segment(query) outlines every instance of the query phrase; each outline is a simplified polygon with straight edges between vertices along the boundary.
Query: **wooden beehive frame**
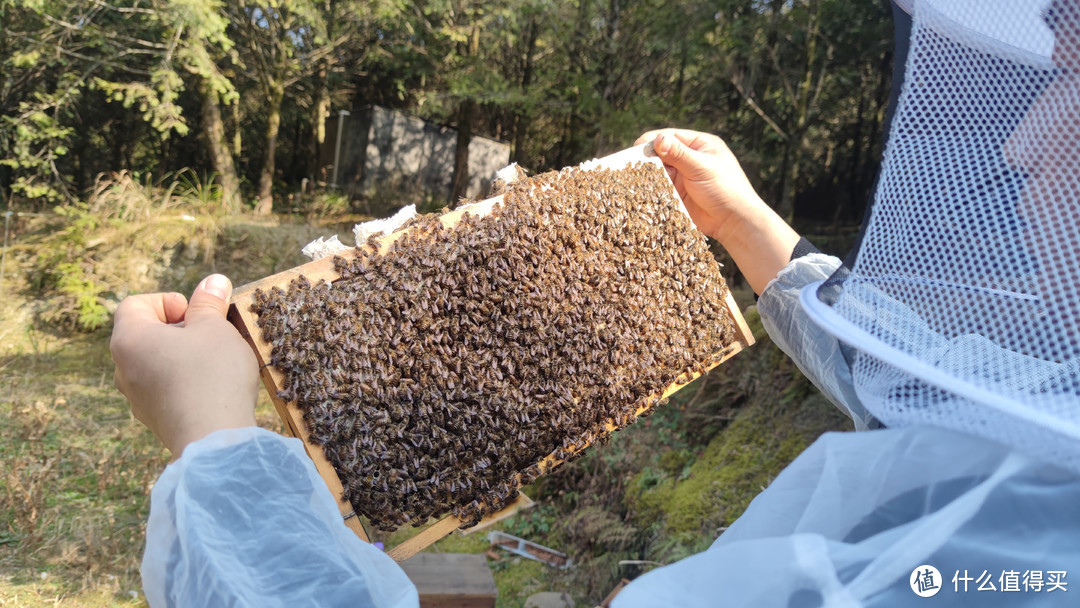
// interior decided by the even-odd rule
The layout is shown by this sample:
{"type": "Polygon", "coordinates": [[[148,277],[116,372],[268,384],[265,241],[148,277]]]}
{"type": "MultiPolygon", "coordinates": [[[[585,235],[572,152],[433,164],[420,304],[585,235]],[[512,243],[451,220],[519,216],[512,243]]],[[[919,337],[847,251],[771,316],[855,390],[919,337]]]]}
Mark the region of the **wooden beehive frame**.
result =
{"type": "MultiPolygon", "coordinates": [[[[252,347],[259,361],[262,380],[278,413],[290,434],[302,440],[306,450],[337,502],[346,524],[363,540],[369,541],[369,537],[350,503],[343,499],[343,484],[320,446],[311,443],[302,412],[295,403],[282,400],[278,395],[285,379],[282,372],[269,364],[272,347],[262,339],[255,314],[250,311],[256,289],[268,290],[274,287],[287,288],[289,282],[303,275],[314,284],[321,280],[332,282],[339,278],[332,257],[326,257],[236,288],[232,295],[229,318],[252,347]]],[[[449,514],[387,552],[396,561],[403,561],[450,533],[465,523],[449,514]]],[[[754,343],[753,336],[729,291],[725,301],[728,313],[735,330],[735,340],[719,354],[711,369],[754,343]]],[[[590,163],[586,167],[620,168],[632,162],[660,163],[657,159],[645,157],[644,146],[638,146],[590,163]]],[[[496,197],[456,209],[441,216],[440,221],[448,228],[456,224],[466,212],[480,216],[488,215],[502,197],[496,197]]],[[[406,231],[384,235],[379,241],[379,254],[385,253],[406,231]]],[[[551,454],[539,463],[541,474],[545,474],[562,462],[551,454]]],[[[667,398],[700,374],[695,374],[666,388],[661,396],[667,398]]],[[[502,511],[490,515],[484,520],[502,517],[502,511]]],[[[609,421],[607,427],[610,432],[619,428],[609,421]]],[[[356,256],[355,250],[349,250],[342,257],[356,256]]],[[[649,409],[643,407],[635,413],[635,418],[649,409]]],[[[573,448],[574,453],[588,446],[584,445],[573,448]]]]}

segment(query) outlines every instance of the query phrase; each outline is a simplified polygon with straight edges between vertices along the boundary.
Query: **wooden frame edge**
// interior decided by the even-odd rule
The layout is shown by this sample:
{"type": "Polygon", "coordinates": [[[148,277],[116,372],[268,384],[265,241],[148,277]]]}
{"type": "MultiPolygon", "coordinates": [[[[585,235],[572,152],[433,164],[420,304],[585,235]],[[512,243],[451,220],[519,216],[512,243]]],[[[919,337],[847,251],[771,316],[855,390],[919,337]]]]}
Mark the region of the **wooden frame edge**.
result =
{"type": "MultiPolygon", "coordinates": [[[[260,366],[260,376],[275,408],[290,434],[303,442],[306,451],[338,504],[339,510],[347,526],[366,542],[371,540],[350,503],[343,499],[343,485],[321,447],[312,444],[302,413],[293,402],[285,402],[276,393],[284,378],[282,373],[269,364],[269,345],[253,335],[258,323],[250,309],[255,290],[287,285],[292,280],[303,276],[313,283],[323,280],[331,282],[339,278],[334,266],[334,256],[328,256],[238,287],[233,291],[228,317],[255,352],[260,366]]],[[[447,515],[386,552],[397,561],[404,561],[452,532],[466,522],[452,515],[447,515]]],[[[753,336],[729,289],[725,301],[737,337],[707,369],[705,374],[755,342],[753,336]]],[[[452,227],[467,213],[486,216],[503,197],[499,196],[460,207],[440,216],[443,226],[452,227]]],[[[618,164],[649,159],[642,157],[644,145],[600,160],[607,161],[618,158],[618,164]]],[[[666,388],[660,398],[667,398],[703,374],[694,373],[666,388]]],[[[379,253],[385,253],[407,230],[384,235],[378,243],[379,253]]],[[[564,462],[550,454],[538,462],[542,474],[546,474],[564,462]]],[[[636,419],[652,408],[642,407],[633,415],[636,419]]],[[[500,516],[502,510],[486,516],[481,522],[500,516]]],[[[343,257],[356,256],[355,249],[341,253],[343,257]]],[[[609,422],[607,430],[612,432],[618,428],[609,422]]],[[[585,450],[586,445],[571,451],[585,450]]]]}

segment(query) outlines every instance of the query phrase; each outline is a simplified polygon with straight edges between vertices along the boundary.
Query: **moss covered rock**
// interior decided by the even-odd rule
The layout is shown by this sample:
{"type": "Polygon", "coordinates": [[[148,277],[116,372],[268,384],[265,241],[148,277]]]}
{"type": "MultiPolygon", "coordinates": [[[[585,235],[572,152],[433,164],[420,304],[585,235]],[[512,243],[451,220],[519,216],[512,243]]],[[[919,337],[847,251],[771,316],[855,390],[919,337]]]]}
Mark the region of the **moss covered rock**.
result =
{"type": "Polygon", "coordinates": [[[710,374],[698,391],[689,388],[682,400],[672,400],[681,408],[686,433],[699,433],[710,423],[720,426],[701,448],[669,451],[657,455],[652,464],[640,470],[625,487],[624,504],[637,527],[652,530],[660,540],[649,552],[651,560],[665,561],[704,548],[743,513],[753,498],[769,485],[776,475],[824,431],[851,429],[850,421],[816,391],[764,332],[755,308],[751,307],[744,313],[758,343],[710,374]],[[709,395],[711,400],[700,403],[702,395],[709,395]]]}

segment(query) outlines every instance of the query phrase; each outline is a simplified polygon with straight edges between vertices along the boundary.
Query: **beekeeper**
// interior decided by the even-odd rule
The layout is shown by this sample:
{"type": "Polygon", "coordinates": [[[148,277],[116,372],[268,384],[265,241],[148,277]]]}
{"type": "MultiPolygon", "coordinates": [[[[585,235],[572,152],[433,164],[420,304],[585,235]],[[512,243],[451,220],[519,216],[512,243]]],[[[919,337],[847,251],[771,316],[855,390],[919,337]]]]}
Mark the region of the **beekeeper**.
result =
{"type": "MultiPolygon", "coordinates": [[[[1029,3],[1006,0],[917,0],[907,8],[914,17],[905,79],[865,235],[850,267],[814,250],[763,203],[720,138],[676,129],[648,133],[699,229],[721,241],[759,296],[758,308],[768,333],[832,401],[850,413],[860,433],[827,434],[799,456],[707,551],[640,576],[615,599],[615,606],[892,606],[928,600],[950,605],[1071,605],[1080,563],[1080,268],[1080,5],[1080,0],[1029,3]]],[[[331,496],[298,442],[254,427],[258,367],[248,346],[224,319],[230,283],[218,274],[201,282],[189,302],[177,294],[143,295],[124,300],[116,314],[112,348],[118,385],[136,413],[176,456],[153,490],[142,576],[151,606],[304,605],[417,606],[417,592],[394,562],[346,529],[331,496]]]]}

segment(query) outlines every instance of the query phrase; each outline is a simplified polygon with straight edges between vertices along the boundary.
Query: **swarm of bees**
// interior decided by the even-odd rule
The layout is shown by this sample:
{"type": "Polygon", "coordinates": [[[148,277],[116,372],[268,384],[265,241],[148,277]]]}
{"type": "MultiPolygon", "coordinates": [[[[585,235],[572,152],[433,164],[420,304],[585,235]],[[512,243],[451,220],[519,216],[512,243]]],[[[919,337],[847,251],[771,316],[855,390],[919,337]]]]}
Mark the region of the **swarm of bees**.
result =
{"type": "Polygon", "coordinates": [[[351,258],[334,260],[341,279],[313,284],[301,277],[284,289],[256,293],[253,308],[265,340],[272,345],[271,364],[284,373],[281,397],[302,409],[313,442],[320,444],[343,482],[345,498],[374,525],[387,531],[451,512],[468,523],[506,505],[550,463],[544,459],[571,460],[582,446],[599,443],[659,402],[664,389],[706,369],[735,337],[724,301],[728,291],[705,240],[680,209],[663,168],[642,163],[621,170],[564,169],[511,184],[488,216],[467,215],[447,229],[435,214],[413,218],[389,251],[378,255],[374,240],[351,258]]]}

